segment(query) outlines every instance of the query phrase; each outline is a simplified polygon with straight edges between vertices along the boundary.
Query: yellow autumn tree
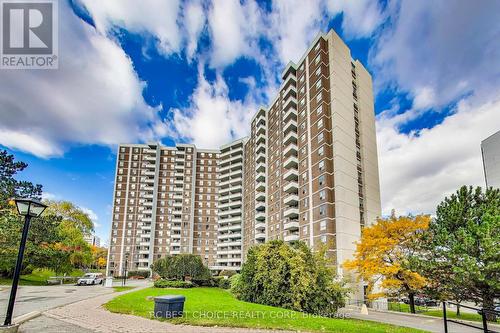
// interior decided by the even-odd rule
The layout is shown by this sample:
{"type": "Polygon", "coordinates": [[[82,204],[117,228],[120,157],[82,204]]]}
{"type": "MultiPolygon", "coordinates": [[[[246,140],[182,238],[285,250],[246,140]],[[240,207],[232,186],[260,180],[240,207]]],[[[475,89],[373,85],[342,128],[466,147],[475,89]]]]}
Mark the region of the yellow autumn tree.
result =
{"type": "Polygon", "coordinates": [[[358,279],[368,283],[368,297],[373,299],[385,295],[406,294],[410,301],[411,312],[415,314],[414,295],[426,285],[426,279],[411,269],[411,260],[417,253],[418,244],[430,221],[430,216],[426,215],[396,217],[394,213],[388,219],[378,219],[376,223],[363,229],[361,239],[357,244],[354,259],[345,261],[342,267],[356,272],[358,279]],[[375,285],[380,286],[381,292],[373,293],[375,285]]]}

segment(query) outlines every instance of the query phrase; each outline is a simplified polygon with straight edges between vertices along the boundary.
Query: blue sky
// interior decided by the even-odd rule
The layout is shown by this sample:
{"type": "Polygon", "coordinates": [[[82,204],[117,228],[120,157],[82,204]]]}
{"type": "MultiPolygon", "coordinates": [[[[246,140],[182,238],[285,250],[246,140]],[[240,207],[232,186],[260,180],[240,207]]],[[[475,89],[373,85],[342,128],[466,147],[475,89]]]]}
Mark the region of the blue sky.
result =
{"type": "Polygon", "coordinates": [[[60,1],[59,10],[60,69],[53,71],[3,71],[0,76],[0,145],[30,165],[20,178],[43,184],[46,198],[71,200],[89,211],[96,223],[96,233],[104,239],[108,239],[116,144],[159,140],[168,145],[178,142],[192,142],[201,147],[214,147],[247,134],[249,120],[260,105],[266,105],[275,97],[281,71],[289,61],[297,61],[317,34],[334,28],[351,49],[353,58],[361,60],[373,75],[383,212],[388,213],[393,207],[400,213],[431,213],[441,199],[462,184],[483,185],[479,142],[500,128],[500,26],[497,15],[500,10],[499,1],[482,1],[480,6],[469,1],[436,1],[431,4],[419,1],[255,1],[131,1],[76,0],[71,2],[60,1]]]}

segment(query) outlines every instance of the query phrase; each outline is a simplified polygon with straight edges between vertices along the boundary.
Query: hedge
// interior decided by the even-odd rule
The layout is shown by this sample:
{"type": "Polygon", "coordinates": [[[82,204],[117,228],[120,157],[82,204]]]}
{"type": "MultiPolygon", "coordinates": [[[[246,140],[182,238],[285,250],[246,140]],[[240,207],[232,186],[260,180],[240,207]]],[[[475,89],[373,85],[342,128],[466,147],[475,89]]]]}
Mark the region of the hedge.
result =
{"type": "Polygon", "coordinates": [[[154,282],[154,287],[157,288],[190,288],[194,286],[194,285],[191,281],[187,281],[167,280],[161,279],[154,282]]]}

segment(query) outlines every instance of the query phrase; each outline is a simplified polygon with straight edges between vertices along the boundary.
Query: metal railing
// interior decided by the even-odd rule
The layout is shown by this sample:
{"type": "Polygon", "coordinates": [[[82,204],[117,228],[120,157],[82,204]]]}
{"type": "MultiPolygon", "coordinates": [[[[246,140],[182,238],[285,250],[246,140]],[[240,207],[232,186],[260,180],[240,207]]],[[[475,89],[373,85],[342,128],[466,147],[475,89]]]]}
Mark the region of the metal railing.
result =
{"type": "Polygon", "coordinates": [[[457,303],[447,301],[443,301],[443,311],[444,333],[448,333],[448,322],[450,322],[461,325],[480,330],[483,330],[484,333],[494,333],[498,331],[489,330],[487,320],[487,314],[492,314],[496,316],[500,315],[500,311],[498,311],[491,309],[481,309],[457,303]],[[467,323],[460,321],[447,318],[446,305],[447,304],[453,305],[477,311],[477,313],[481,315],[482,319],[482,327],[477,326],[467,323]]]}

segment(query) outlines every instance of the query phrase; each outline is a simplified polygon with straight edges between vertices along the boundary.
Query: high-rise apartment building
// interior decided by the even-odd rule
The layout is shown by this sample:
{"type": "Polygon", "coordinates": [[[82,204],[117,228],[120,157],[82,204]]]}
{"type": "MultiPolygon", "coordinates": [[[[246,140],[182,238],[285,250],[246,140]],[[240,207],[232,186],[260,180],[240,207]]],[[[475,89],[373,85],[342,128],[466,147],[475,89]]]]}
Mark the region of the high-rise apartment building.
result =
{"type": "Polygon", "coordinates": [[[121,259],[128,253],[128,269],[147,269],[155,259],[165,254],[188,253],[199,254],[212,269],[228,269],[239,270],[249,247],[275,238],[290,242],[301,240],[313,247],[325,244],[339,274],[343,274],[340,263],[351,258],[363,227],[373,222],[381,215],[374,109],[371,76],[359,61],[352,59],[349,49],[333,30],[327,34],[318,36],[298,64],[290,63],[283,72],[283,82],[275,99],[269,108],[260,108],[250,122],[250,136],[210,151],[197,150],[193,145],[179,145],[175,147],[164,147],[160,145],[123,145],[119,147],[113,221],[108,272],[116,274],[120,273],[125,261],[121,259]]]}
{"type": "Polygon", "coordinates": [[[487,187],[500,188],[500,131],[498,131],[481,142],[481,147],[485,177],[487,187]]]}

